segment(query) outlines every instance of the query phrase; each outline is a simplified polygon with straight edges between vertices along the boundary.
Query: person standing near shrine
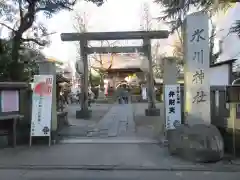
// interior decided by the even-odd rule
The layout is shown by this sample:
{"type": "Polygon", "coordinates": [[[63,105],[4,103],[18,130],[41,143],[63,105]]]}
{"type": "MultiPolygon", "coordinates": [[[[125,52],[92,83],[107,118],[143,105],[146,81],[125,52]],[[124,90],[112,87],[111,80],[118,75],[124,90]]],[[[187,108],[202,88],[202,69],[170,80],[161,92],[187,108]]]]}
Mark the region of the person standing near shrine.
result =
{"type": "Polygon", "coordinates": [[[127,105],[129,101],[129,92],[127,88],[126,84],[123,84],[122,97],[122,98],[127,105]]]}
{"type": "Polygon", "coordinates": [[[77,101],[80,105],[81,101],[80,103],[81,99],[81,93],[78,89],[76,94],[77,100],[77,101]]]}

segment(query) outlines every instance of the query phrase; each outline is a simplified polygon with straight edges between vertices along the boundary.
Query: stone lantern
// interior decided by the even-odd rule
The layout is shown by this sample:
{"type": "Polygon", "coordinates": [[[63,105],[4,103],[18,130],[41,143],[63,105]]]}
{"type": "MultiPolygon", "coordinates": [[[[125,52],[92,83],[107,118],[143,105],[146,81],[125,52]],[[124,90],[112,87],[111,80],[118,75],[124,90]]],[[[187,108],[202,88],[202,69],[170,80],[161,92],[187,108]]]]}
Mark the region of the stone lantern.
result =
{"type": "Polygon", "coordinates": [[[148,60],[146,56],[139,56],[139,58],[141,62],[140,70],[141,69],[143,71],[144,75],[144,81],[147,81],[147,75],[149,71],[149,65],[148,60]]]}
{"type": "Polygon", "coordinates": [[[77,60],[75,64],[75,68],[77,73],[80,75],[82,75],[84,72],[83,64],[82,60],[77,60]]]}

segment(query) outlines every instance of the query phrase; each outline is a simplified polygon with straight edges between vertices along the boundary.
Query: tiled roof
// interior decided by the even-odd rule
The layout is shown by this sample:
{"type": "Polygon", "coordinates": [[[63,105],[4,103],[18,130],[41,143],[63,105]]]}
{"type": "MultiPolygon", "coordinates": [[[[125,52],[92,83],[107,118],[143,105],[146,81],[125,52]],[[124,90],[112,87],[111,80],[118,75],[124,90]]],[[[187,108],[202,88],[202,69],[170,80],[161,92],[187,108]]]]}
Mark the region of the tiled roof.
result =
{"type": "Polygon", "coordinates": [[[107,54],[103,55],[97,55],[98,60],[96,62],[96,60],[92,62],[92,66],[96,68],[111,69],[120,69],[137,68],[141,68],[142,64],[142,60],[136,57],[126,55],[122,55],[118,54],[112,56],[107,54]],[[100,63],[101,61],[102,63],[102,64],[100,63]]]}

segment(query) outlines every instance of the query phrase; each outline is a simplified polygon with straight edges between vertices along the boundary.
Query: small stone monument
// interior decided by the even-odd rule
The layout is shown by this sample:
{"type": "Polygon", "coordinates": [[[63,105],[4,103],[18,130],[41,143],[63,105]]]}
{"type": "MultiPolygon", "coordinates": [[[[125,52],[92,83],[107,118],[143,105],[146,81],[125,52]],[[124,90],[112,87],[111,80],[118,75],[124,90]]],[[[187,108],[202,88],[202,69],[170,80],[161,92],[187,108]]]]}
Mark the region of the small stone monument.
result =
{"type": "Polygon", "coordinates": [[[173,85],[177,84],[178,68],[177,70],[176,58],[172,57],[167,57],[162,59],[163,61],[163,65],[164,69],[163,74],[163,81],[164,85],[173,85]]]}

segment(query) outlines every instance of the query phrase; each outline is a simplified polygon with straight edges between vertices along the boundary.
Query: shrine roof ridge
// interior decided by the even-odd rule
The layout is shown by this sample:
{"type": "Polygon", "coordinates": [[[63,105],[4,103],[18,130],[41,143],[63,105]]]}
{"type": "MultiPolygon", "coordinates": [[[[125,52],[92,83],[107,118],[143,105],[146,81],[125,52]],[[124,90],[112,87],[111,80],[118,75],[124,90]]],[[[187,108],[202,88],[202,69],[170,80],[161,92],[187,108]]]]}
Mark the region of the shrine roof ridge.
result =
{"type": "Polygon", "coordinates": [[[165,30],[160,30],[158,31],[129,31],[111,32],[94,32],[76,33],[61,33],[61,40],[64,41],[78,41],[83,39],[88,40],[115,40],[134,39],[142,39],[146,38],[153,39],[163,39],[168,38],[169,34],[169,31],[165,30]]]}
{"type": "Polygon", "coordinates": [[[213,64],[210,64],[210,68],[211,68],[223,65],[228,64],[229,64],[229,65],[234,63],[237,59],[231,59],[229,60],[217,62],[213,64]]]}

